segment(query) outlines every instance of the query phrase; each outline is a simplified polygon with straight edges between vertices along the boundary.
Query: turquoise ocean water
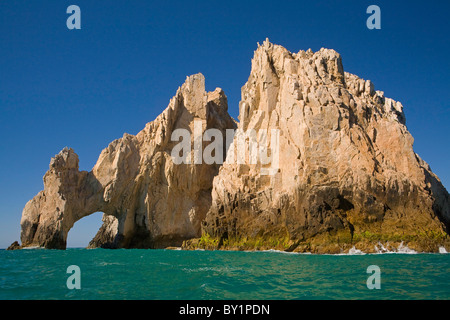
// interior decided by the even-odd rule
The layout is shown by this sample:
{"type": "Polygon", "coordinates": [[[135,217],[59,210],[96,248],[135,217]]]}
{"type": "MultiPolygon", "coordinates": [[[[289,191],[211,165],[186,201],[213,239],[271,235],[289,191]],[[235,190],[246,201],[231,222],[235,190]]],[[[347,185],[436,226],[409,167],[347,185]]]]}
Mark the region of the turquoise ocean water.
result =
{"type": "Polygon", "coordinates": [[[169,250],[146,250],[68,249],[64,251],[34,249],[36,250],[0,251],[0,299],[187,299],[372,299],[450,299],[450,254],[384,254],[362,255],[315,255],[274,252],[179,251],[169,250]],[[366,283],[369,276],[366,269],[371,265],[378,265],[381,271],[381,289],[368,290],[366,283]],[[80,269],[80,289],[68,289],[66,283],[71,274],[66,273],[69,265],[77,265],[80,269]]]}

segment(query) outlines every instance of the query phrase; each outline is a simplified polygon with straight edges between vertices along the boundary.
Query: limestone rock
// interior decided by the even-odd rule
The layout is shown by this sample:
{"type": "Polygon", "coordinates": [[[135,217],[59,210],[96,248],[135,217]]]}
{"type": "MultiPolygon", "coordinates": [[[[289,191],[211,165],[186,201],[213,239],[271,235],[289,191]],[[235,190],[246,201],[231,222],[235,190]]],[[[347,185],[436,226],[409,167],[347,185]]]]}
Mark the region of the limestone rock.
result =
{"type": "MultiPolygon", "coordinates": [[[[202,222],[211,203],[211,191],[213,178],[218,172],[220,164],[174,164],[171,155],[172,149],[177,142],[170,139],[174,130],[182,128],[193,132],[195,120],[202,124],[202,129],[215,128],[221,131],[225,138],[225,129],[235,129],[236,124],[227,111],[227,99],[223,91],[218,88],[213,92],[205,93],[205,79],[200,73],[188,78],[172,99],[164,112],[135,136],[127,134],[111,143],[100,155],[96,164],[91,172],[79,171],[78,164],[78,157],[72,149],[65,148],[51,160],[49,170],[44,177],[44,190],[27,203],[23,211],[21,223],[22,230],[21,239],[23,246],[37,246],[62,249],[66,247],[67,234],[77,220],[98,211],[104,212],[103,225],[91,243],[89,247],[128,248],[153,248],[169,246],[179,246],[183,240],[200,236],[202,222]]],[[[192,135],[191,146],[195,143],[192,135]]],[[[207,147],[205,142],[200,148],[207,147]]]]}
{"type": "Polygon", "coordinates": [[[72,149],[66,147],[61,152],[51,159],[49,169],[44,176],[44,190],[40,192],[31,200],[26,205],[23,211],[21,221],[21,241],[23,247],[34,246],[62,249],[66,247],[66,237],[68,232],[76,221],[89,214],[97,211],[98,203],[101,199],[100,186],[96,178],[92,173],[84,171],[79,172],[79,161],[78,157],[72,149]]]}
{"type": "MultiPolygon", "coordinates": [[[[218,239],[219,246],[237,247],[243,249],[279,246],[279,249],[321,252],[340,250],[346,245],[380,240],[413,242],[426,251],[423,239],[447,237],[445,230],[450,226],[450,202],[448,193],[429,167],[413,150],[413,139],[406,127],[402,104],[386,97],[381,91],[375,91],[373,83],[344,71],[341,56],[333,50],[323,49],[314,53],[310,50],[293,53],[266,40],[255,52],[250,75],[242,90],[238,130],[279,131],[279,158],[275,170],[269,176],[261,173],[268,165],[247,162],[243,164],[225,163],[213,182],[212,205],[203,226],[204,234],[213,239],[218,239]],[[325,243],[327,248],[319,249],[325,243]]],[[[228,155],[233,152],[231,146],[228,155]]]]}
{"type": "Polygon", "coordinates": [[[91,172],[79,171],[78,157],[72,149],[65,148],[51,160],[49,169],[44,178],[44,189],[25,205],[21,222],[22,247],[33,246],[62,249],[66,247],[67,234],[76,221],[95,212],[104,212],[103,225],[88,246],[111,248],[146,248],[179,247],[183,242],[185,248],[276,249],[325,253],[337,253],[351,249],[369,251],[379,242],[390,242],[385,247],[404,245],[419,251],[437,251],[439,245],[449,248],[448,231],[450,227],[450,196],[430,167],[413,150],[413,139],[407,129],[402,104],[384,96],[370,81],[344,71],[341,55],[330,49],[293,53],[266,40],[254,53],[250,75],[246,84],[242,87],[238,126],[227,112],[227,98],[221,89],[205,93],[205,80],[201,73],[188,77],[163,112],[136,135],[125,134],[103,150],[91,172]],[[205,153],[216,141],[211,138],[198,140],[195,133],[203,134],[207,129],[216,129],[221,135],[219,158],[226,156],[225,164],[200,162],[199,150],[205,153]],[[178,129],[186,129],[190,134],[186,141],[190,149],[182,154],[182,162],[172,154],[181,143],[172,139],[178,129]],[[225,140],[228,130],[237,128],[230,146],[225,140]]]}

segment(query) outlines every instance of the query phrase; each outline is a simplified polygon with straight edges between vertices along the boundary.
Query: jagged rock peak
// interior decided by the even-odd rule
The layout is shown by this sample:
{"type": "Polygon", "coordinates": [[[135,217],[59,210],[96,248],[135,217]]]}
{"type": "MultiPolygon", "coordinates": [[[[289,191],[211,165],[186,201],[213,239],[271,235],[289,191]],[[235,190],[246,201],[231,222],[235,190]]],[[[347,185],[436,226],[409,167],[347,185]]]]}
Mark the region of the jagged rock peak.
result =
{"type": "MultiPolygon", "coordinates": [[[[339,252],[359,240],[361,246],[369,244],[373,247],[366,235],[375,234],[372,239],[410,240],[412,246],[428,252],[432,241],[423,234],[437,234],[444,238],[450,222],[450,202],[448,193],[439,180],[413,151],[413,139],[406,127],[402,104],[386,97],[382,91],[376,91],[371,81],[362,79],[344,71],[341,57],[335,50],[323,49],[313,53],[310,49],[296,54],[266,40],[254,53],[250,75],[246,84],[242,87],[239,117],[239,129],[270,132],[259,143],[271,140],[271,136],[278,135],[273,153],[277,154],[275,167],[271,166],[270,175],[262,174],[270,165],[248,161],[244,164],[224,163],[213,183],[212,206],[203,225],[204,232],[233,248],[237,242],[241,248],[248,248],[253,243],[261,243],[270,249],[270,243],[286,244],[290,250],[324,252],[339,252]]],[[[437,250],[436,241],[432,250],[437,250]]],[[[233,144],[238,143],[236,135],[233,144]]]]}
{"type": "Polygon", "coordinates": [[[78,156],[74,151],[72,148],[65,147],[65,148],[61,150],[54,158],[53,156],[49,164],[50,170],[55,170],[74,169],[78,170],[79,166],[79,161],[78,156]]]}

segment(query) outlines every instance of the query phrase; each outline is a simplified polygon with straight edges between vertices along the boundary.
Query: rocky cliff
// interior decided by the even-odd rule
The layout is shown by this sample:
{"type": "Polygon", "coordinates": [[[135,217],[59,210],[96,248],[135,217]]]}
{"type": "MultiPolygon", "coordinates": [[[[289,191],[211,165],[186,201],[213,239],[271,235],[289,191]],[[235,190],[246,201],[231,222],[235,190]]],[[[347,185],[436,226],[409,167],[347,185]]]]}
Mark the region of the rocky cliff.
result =
{"type": "MultiPolygon", "coordinates": [[[[78,157],[72,149],[65,149],[52,159],[49,170],[44,177],[44,189],[25,206],[22,217],[21,246],[40,246],[48,248],[65,248],[67,233],[76,221],[97,211],[104,212],[103,225],[91,243],[91,247],[157,248],[182,245],[186,248],[262,249],[337,253],[353,247],[371,251],[378,242],[397,245],[403,242],[416,250],[435,251],[439,245],[448,245],[447,231],[450,225],[450,197],[438,178],[413,150],[413,139],[407,129],[402,104],[388,98],[371,83],[344,71],[341,56],[333,50],[291,52],[266,40],[255,52],[248,81],[242,88],[237,131],[230,146],[225,140],[227,129],[236,129],[236,124],[227,112],[227,100],[223,91],[205,92],[204,77],[200,74],[189,77],[173,98],[164,112],[135,136],[126,134],[104,149],[91,172],[78,171],[78,157]],[[227,160],[224,164],[199,162],[177,163],[171,154],[178,142],[171,140],[174,130],[182,128],[192,133],[197,130],[218,129],[223,135],[222,147],[227,160]],[[267,159],[254,160],[249,152],[240,157],[242,137],[246,147],[251,139],[259,146],[265,146],[267,159]],[[201,128],[195,128],[195,123],[201,123],[201,128]]],[[[192,137],[190,159],[196,159],[195,146],[198,142],[192,137]]],[[[202,150],[208,147],[208,140],[200,143],[202,150]]]]}
{"type": "Polygon", "coordinates": [[[223,164],[213,184],[213,203],[204,222],[205,246],[208,242],[227,248],[274,248],[288,250],[337,253],[355,246],[370,252],[378,241],[399,245],[403,241],[420,250],[435,251],[439,242],[444,240],[450,220],[450,203],[448,193],[426,163],[413,150],[413,139],[406,127],[402,104],[388,98],[371,83],[344,71],[341,56],[333,50],[323,49],[314,53],[310,50],[292,53],[280,46],[271,44],[267,39],[255,52],[249,79],[242,89],[242,99],[240,103],[239,126],[243,131],[264,129],[271,133],[273,128],[279,132],[279,149],[278,170],[270,175],[261,175],[263,164],[223,164]]]}

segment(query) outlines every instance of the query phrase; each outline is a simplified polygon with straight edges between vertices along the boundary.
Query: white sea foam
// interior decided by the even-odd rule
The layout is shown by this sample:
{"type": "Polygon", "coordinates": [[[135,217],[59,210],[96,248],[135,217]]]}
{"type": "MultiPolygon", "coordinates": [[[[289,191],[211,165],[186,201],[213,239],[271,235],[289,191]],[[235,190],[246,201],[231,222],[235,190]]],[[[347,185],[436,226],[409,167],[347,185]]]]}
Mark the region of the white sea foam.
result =
{"type": "Polygon", "coordinates": [[[108,262],[102,261],[104,262],[98,262],[97,265],[102,266],[117,265],[124,265],[123,263],[115,262],[108,262]]]}
{"type": "Polygon", "coordinates": [[[330,254],[328,255],[344,256],[355,255],[378,254],[417,254],[418,252],[410,248],[402,242],[399,245],[396,249],[389,245],[389,243],[383,244],[379,241],[378,244],[374,246],[375,250],[375,253],[367,253],[363,251],[358,249],[354,246],[346,253],[334,254],[330,254]]]}
{"type": "Polygon", "coordinates": [[[301,252],[287,251],[272,249],[268,249],[266,250],[244,250],[244,252],[255,253],[267,252],[272,253],[293,254],[294,255],[310,255],[313,253],[309,252],[301,252]]]}
{"type": "Polygon", "coordinates": [[[446,249],[444,248],[446,247],[439,247],[439,253],[444,254],[448,253],[446,249]]]}
{"type": "Polygon", "coordinates": [[[243,269],[238,267],[216,266],[210,266],[212,267],[207,266],[209,267],[188,268],[182,268],[182,270],[189,273],[204,272],[213,272],[226,273],[239,272],[243,271],[243,269]]]}
{"type": "Polygon", "coordinates": [[[354,246],[348,251],[348,255],[363,255],[367,254],[365,253],[364,252],[360,250],[355,248],[355,246],[354,246]]]}
{"type": "Polygon", "coordinates": [[[378,242],[378,246],[376,245],[374,246],[376,253],[380,254],[385,253],[389,253],[389,250],[386,248],[384,246],[381,242],[378,242]]]}
{"type": "Polygon", "coordinates": [[[254,251],[257,252],[271,252],[275,253],[292,254],[311,254],[309,253],[304,253],[288,251],[277,250],[273,249],[267,249],[269,250],[264,250],[254,251]]]}
{"type": "Polygon", "coordinates": [[[417,254],[418,252],[414,250],[409,248],[408,246],[403,244],[403,240],[396,249],[394,247],[391,251],[389,248],[390,247],[388,242],[386,243],[386,247],[380,242],[378,242],[378,245],[375,245],[375,250],[377,254],[417,254]]]}
{"type": "MultiPolygon", "coordinates": [[[[358,249],[354,245],[347,253],[343,253],[331,254],[333,253],[325,254],[320,254],[323,255],[343,256],[352,255],[380,254],[417,254],[420,253],[410,248],[402,242],[398,246],[397,248],[387,242],[384,244],[378,241],[378,244],[374,246],[375,253],[368,253],[358,249]]],[[[279,253],[287,254],[304,255],[311,255],[314,253],[308,252],[291,252],[279,250],[271,249],[266,250],[249,250],[244,252],[256,253],[260,252],[279,253]]],[[[439,247],[439,253],[448,253],[444,247],[439,247]]]]}
{"type": "Polygon", "coordinates": [[[414,250],[409,248],[407,245],[403,245],[403,240],[398,247],[397,249],[397,253],[410,254],[417,254],[417,251],[414,250]]]}

